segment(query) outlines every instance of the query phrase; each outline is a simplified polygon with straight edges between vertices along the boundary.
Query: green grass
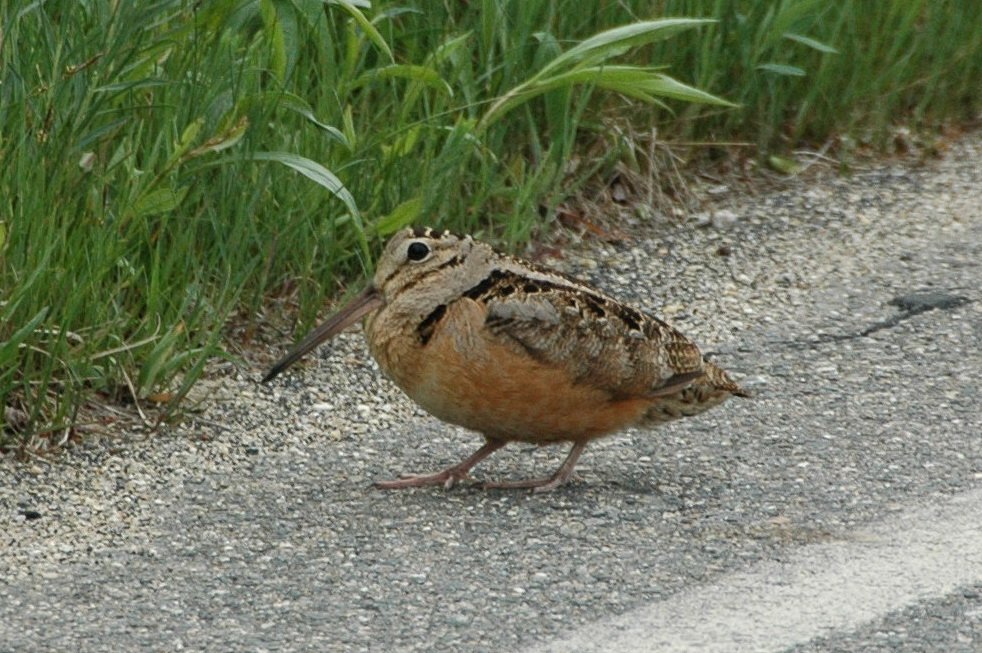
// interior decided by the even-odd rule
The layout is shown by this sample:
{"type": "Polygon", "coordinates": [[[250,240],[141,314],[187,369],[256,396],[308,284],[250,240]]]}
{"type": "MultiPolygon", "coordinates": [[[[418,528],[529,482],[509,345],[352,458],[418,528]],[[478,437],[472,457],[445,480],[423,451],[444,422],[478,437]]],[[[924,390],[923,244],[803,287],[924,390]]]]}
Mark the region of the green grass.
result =
{"type": "Polygon", "coordinates": [[[305,324],[341,285],[365,273],[384,236],[405,223],[438,224],[515,244],[534,236],[549,211],[592,175],[601,174],[630,151],[609,125],[618,120],[686,142],[751,141],[761,157],[847,135],[877,145],[899,124],[926,130],[976,119],[982,96],[982,44],[974,0],[871,2],[692,0],[661,2],[591,0],[434,2],[402,1],[243,0],[124,2],[81,0],[72,3],[4,2],[0,6],[0,402],[0,446],[41,448],[62,440],[90,402],[166,400],[164,408],[174,408],[209,358],[222,354],[225,325],[255,320],[271,297],[296,297],[305,324]],[[568,159],[600,141],[604,155],[569,175],[568,159]],[[714,21],[646,22],[680,16],[714,21]]]}

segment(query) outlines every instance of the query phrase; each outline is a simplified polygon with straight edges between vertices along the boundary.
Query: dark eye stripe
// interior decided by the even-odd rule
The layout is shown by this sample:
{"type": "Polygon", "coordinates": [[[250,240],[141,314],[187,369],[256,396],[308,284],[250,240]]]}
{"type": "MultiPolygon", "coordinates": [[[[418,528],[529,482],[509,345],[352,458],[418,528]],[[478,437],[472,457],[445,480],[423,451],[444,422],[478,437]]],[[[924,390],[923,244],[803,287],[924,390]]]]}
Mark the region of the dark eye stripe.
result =
{"type": "MultiPolygon", "coordinates": [[[[433,275],[445,269],[461,265],[465,257],[459,256],[455,256],[434,267],[422,272],[415,278],[400,289],[401,293],[418,285],[433,275]]],[[[400,266],[383,281],[383,286],[387,285],[389,281],[406,268],[400,266]]]]}

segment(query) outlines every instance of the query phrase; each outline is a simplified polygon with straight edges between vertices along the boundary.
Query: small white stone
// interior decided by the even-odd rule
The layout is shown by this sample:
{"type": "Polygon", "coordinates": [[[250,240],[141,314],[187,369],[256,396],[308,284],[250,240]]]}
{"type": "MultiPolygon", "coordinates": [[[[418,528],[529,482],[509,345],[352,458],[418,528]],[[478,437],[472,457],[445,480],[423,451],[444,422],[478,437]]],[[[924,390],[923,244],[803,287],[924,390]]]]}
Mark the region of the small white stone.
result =
{"type": "Polygon", "coordinates": [[[723,230],[732,227],[738,219],[737,214],[731,210],[727,209],[721,209],[714,212],[711,219],[712,226],[717,229],[723,230]]]}

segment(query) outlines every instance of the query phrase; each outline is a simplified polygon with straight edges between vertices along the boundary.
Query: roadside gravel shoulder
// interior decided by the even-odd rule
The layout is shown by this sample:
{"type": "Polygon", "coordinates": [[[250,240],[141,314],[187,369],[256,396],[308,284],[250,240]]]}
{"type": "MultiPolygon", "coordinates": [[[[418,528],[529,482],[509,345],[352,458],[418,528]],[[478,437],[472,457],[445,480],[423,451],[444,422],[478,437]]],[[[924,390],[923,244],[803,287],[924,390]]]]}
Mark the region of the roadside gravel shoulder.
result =
{"type": "MultiPolygon", "coordinates": [[[[855,526],[910,505],[982,485],[982,448],[979,444],[982,352],[982,133],[958,141],[944,158],[914,170],[899,163],[845,177],[791,183],[782,191],[720,204],[738,218],[722,227],[658,226],[646,238],[619,244],[591,243],[561,264],[609,292],[642,305],[687,332],[758,395],[752,401],[732,401],[702,418],[608,438],[589,448],[581,464],[584,481],[547,497],[460,489],[385,493],[370,488],[372,480],[440,467],[474,449],[476,437],[428,417],[381,377],[356,331],[343,335],[281,381],[259,386],[262,370],[227,368],[201,385],[210,397],[184,424],[155,434],[119,433],[72,448],[57,460],[0,464],[0,649],[35,650],[73,646],[92,651],[183,647],[321,650],[509,650],[606,614],[615,614],[795,546],[839,537],[855,526]]],[[[513,446],[473,472],[477,478],[522,477],[553,467],[564,451],[513,446]]]]}

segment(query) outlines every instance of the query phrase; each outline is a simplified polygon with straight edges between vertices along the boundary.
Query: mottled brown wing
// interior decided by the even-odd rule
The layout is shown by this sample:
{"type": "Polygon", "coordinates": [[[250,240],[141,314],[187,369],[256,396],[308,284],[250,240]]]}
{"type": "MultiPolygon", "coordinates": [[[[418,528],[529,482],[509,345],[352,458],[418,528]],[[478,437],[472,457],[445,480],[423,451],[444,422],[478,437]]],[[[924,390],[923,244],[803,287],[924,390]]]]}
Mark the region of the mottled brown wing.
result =
{"type": "Polygon", "coordinates": [[[523,349],[529,355],[545,363],[565,367],[574,381],[602,388],[615,397],[655,396],[678,390],[703,374],[703,357],[696,345],[671,326],[653,317],[601,295],[563,287],[539,285],[535,292],[525,292],[519,289],[506,295],[492,294],[485,299],[487,306],[486,326],[493,334],[523,349]]]}

